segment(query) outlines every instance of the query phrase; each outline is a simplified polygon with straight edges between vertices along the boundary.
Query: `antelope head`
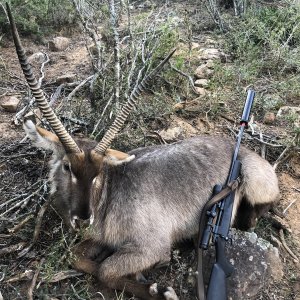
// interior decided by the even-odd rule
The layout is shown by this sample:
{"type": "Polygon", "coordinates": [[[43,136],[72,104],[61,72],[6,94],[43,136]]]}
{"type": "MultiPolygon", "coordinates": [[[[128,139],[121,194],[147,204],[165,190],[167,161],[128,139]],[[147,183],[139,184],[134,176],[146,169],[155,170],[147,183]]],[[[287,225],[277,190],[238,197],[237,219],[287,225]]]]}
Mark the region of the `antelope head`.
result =
{"type": "Polygon", "coordinates": [[[108,148],[112,141],[120,130],[125,122],[130,112],[135,106],[140,95],[149,85],[149,83],[171,57],[176,50],[173,50],[149,75],[144,77],[142,81],[132,92],[127,103],[123,107],[113,123],[99,143],[89,140],[74,140],[66,130],[49,105],[33,73],[31,66],[28,62],[24,49],[21,43],[17,29],[8,4],[6,4],[7,10],[17,54],[25,77],[39,108],[53,130],[54,133],[48,131],[35,125],[31,120],[24,123],[24,128],[27,134],[36,146],[53,151],[53,155],[50,164],[50,170],[51,192],[54,196],[57,210],[67,224],[74,228],[76,227],[76,219],[89,219],[91,215],[91,206],[90,201],[94,183],[101,190],[101,182],[105,166],[110,165],[118,165],[130,162],[135,157],[122,152],[108,148]]]}

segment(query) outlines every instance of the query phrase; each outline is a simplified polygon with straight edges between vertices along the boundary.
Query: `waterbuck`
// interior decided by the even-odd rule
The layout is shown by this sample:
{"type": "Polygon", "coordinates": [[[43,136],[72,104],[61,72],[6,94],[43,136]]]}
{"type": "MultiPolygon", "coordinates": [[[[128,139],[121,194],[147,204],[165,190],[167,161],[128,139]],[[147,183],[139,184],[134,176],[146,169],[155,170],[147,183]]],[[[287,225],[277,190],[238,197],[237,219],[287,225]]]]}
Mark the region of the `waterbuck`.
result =
{"type": "MultiPolygon", "coordinates": [[[[124,123],[130,111],[134,106],[138,95],[146,88],[149,81],[162,67],[168,57],[148,76],[142,82],[132,94],[129,101],[123,108],[113,124],[100,142],[72,138],[67,132],[48,104],[34,76],[28,63],[8,6],[7,8],[17,52],[25,76],[40,109],[56,134],[36,126],[30,121],[25,122],[24,129],[35,145],[53,151],[50,169],[51,192],[65,222],[72,227],[76,227],[76,219],[90,219],[90,229],[85,239],[77,247],[75,251],[77,258],[74,263],[74,268],[93,275],[109,287],[133,294],[143,299],[178,299],[172,288],[160,289],[155,285],[137,279],[143,271],[169,261],[171,248],[174,243],[197,235],[200,213],[205,203],[211,195],[214,185],[226,183],[234,145],[232,141],[223,137],[201,136],[188,139],[172,144],[139,148],[126,153],[107,148],[124,123]]],[[[241,183],[237,190],[232,222],[239,227],[247,228],[253,226],[255,218],[278,199],[279,193],[277,177],[269,163],[250,150],[242,147],[239,154],[242,165],[241,183]]]]}

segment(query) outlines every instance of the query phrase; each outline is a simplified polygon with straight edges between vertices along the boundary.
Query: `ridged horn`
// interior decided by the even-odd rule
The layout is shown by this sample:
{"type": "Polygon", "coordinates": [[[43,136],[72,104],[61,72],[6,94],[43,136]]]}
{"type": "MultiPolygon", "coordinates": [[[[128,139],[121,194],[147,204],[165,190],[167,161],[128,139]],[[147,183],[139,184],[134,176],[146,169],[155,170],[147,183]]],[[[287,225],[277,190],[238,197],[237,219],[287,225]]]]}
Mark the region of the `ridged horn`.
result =
{"type": "Polygon", "coordinates": [[[20,38],[8,3],[6,3],[6,7],[11,27],[16,50],[20,64],[27,82],[36,101],[40,110],[49,123],[52,128],[58,137],[64,148],[67,153],[76,153],[81,151],[74,140],[68,133],[49,105],[45,97],[43,92],[38,83],[33,73],[32,68],[27,59],[24,48],[22,46],[20,38]]]}
{"type": "Polygon", "coordinates": [[[176,49],[170,52],[160,64],[154,69],[153,69],[149,75],[145,76],[141,83],[133,90],[126,104],[122,107],[121,111],[118,115],[113,123],[105,134],[102,139],[97,145],[94,149],[94,151],[100,154],[104,154],[107,149],[113,140],[124,124],[131,111],[135,106],[142,92],[149,87],[150,82],[154,77],[163,67],[166,63],[169,60],[176,50],[176,49]]]}

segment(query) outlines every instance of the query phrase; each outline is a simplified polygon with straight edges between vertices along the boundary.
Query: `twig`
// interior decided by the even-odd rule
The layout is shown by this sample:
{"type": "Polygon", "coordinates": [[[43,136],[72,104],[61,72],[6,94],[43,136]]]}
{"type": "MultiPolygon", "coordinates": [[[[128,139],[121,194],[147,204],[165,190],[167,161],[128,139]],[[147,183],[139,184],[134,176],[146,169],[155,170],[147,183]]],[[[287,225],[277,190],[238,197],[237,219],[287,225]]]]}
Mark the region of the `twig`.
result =
{"type": "Polygon", "coordinates": [[[287,245],[285,241],[284,234],[282,229],[279,230],[280,241],[281,241],[283,246],[288,253],[289,253],[292,258],[293,258],[294,262],[298,263],[299,261],[298,257],[295,255],[287,245]]]}
{"type": "Polygon", "coordinates": [[[42,258],[40,262],[39,266],[32,280],[32,282],[27,292],[28,298],[28,300],[33,300],[33,291],[35,287],[37,279],[41,269],[41,267],[45,260],[45,258],[42,258]]]}
{"type": "Polygon", "coordinates": [[[286,154],[291,148],[292,146],[290,145],[288,146],[287,146],[277,159],[274,164],[273,167],[274,170],[276,170],[276,169],[280,163],[282,163],[288,159],[290,155],[290,152],[287,156],[286,154]]]}
{"type": "Polygon", "coordinates": [[[10,246],[5,248],[0,249],[0,256],[10,253],[15,252],[20,250],[24,247],[26,243],[24,242],[20,242],[20,243],[13,245],[10,246]]]}
{"type": "Polygon", "coordinates": [[[289,145],[283,151],[275,162],[273,166],[273,169],[276,170],[276,169],[280,163],[282,163],[288,159],[291,154],[290,152],[287,156],[286,153],[292,148],[294,148],[295,144],[295,140],[297,143],[298,136],[298,132],[293,138],[289,145]]]}
{"type": "Polygon", "coordinates": [[[282,243],[274,236],[271,234],[271,237],[270,235],[272,242],[274,242],[278,248],[281,248],[282,247],[282,243]]]}
{"type": "MultiPolygon", "coordinates": [[[[57,88],[55,92],[51,95],[49,102],[49,106],[51,106],[52,107],[60,96],[61,94],[62,89],[66,87],[75,87],[81,84],[79,81],[75,81],[77,82],[64,83],[60,84],[57,88]]],[[[94,74],[93,76],[95,76],[94,74]]]]}
{"type": "Polygon", "coordinates": [[[249,140],[253,139],[258,141],[264,145],[265,145],[276,148],[284,147],[283,145],[279,144],[272,144],[267,142],[255,137],[248,138],[251,139],[249,140]]]}
{"type": "MultiPolygon", "coordinates": [[[[294,200],[284,209],[282,213],[285,214],[286,214],[287,210],[298,200],[300,199],[296,199],[294,200]]],[[[299,192],[300,192],[300,190],[294,187],[293,188],[293,189],[299,192]]]]}
{"type": "Polygon", "coordinates": [[[44,282],[54,283],[57,282],[67,279],[75,277],[82,276],[85,274],[80,272],[79,272],[75,270],[67,270],[65,271],[61,271],[53,275],[52,275],[50,279],[45,277],[44,276],[41,280],[41,283],[44,282]]]}
{"type": "Polygon", "coordinates": [[[13,233],[15,233],[21,229],[27,222],[33,218],[33,215],[31,214],[29,215],[19,223],[17,225],[10,229],[8,229],[8,232],[13,233]]]}
{"type": "Polygon", "coordinates": [[[115,1],[113,0],[109,0],[109,6],[110,16],[111,26],[113,31],[114,41],[114,54],[115,68],[114,66],[115,80],[114,86],[115,92],[115,102],[117,106],[118,107],[119,107],[120,87],[120,46],[119,34],[117,29],[118,23],[117,15],[115,9],[115,1]]]}
{"type": "Polygon", "coordinates": [[[32,98],[27,105],[22,108],[19,112],[17,112],[14,118],[15,119],[17,124],[18,124],[18,123],[23,116],[26,115],[27,112],[31,109],[35,102],[35,98],[32,98]]]}
{"type": "Polygon", "coordinates": [[[222,114],[218,115],[222,118],[226,119],[227,120],[232,123],[235,123],[235,120],[232,118],[226,115],[222,114]]]}
{"type": "MultiPolygon", "coordinates": [[[[15,197],[9,200],[8,200],[0,205],[0,209],[5,206],[12,202],[25,196],[29,194],[27,193],[23,194],[22,194],[15,197]]],[[[31,187],[31,189],[37,185],[41,182],[41,181],[42,180],[38,181],[32,185],[31,185],[30,189],[31,187]]]]}
{"type": "Polygon", "coordinates": [[[78,14],[78,15],[85,30],[92,39],[94,43],[97,50],[97,64],[98,65],[94,66],[97,70],[100,70],[102,66],[101,65],[101,54],[102,52],[101,47],[102,49],[99,39],[95,30],[90,28],[88,24],[88,22],[80,11],[79,7],[76,2],[75,0],[72,0],[73,5],[78,14]]]}
{"type": "Polygon", "coordinates": [[[38,213],[35,227],[32,241],[30,245],[21,251],[18,255],[18,257],[21,257],[28,253],[29,251],[33,246],[36,242],[38,238],[41,228],[43,216],[53,199],[52,197],[49,197],[45,203],[42,206],[38,213]]]}
{"type": "Polygon", "coordinates": [[[32,197],[36,195],[39,191],[41,188],[40,186],[40,188],[30,195],[24,199],[17,203],[13,206],[0,215],[0,217],[2,217],[8,213],[9,212],[15,209],[20,207],[22,208],[26,206],[32,197]]]}
{"type": "Polygon", "coordinates": [[[42,82],[43,78],[44,80],[45,74],[43,70],[46,63],[47,64],[50,60],[48,54],[44,53],[43,53],[46,58],[46,59],[42,64],[40,70],[41,76],[38,81],[39,86],[41,86],[42,82]]]}
{"type": "Polygon", "coordinates": [[[12,236],[9,234],[1,234],[0,232],[0,238],[2,239],[6,238],[10,238],[12,236]]]}
{"type": "Polygon", "coordinates": [[[92,75],[90,76],[85,79],[72,90],[72,91],[68,96],[66,100],[69,101],[70,101],[73,96],[74,96],[77,91],[81,89],[84,85],[92,79],[94,75],[92,75]]]}
{"type": "Polygon", "coordinates": [[[194,83],[192,77],[180,70],[173,66],[171,62],[169,60],[169,65],[171,66],[171,70],[172,69],[181,75],[187,78],[191,86],[194,93],[197,94],[198,94],[195,88],[194,83]]]}
{"type": "Polygon", "coordinates": [[[264,142],[262,133],[260,131],[260,142],[262,143],[261,152],[261,157],[265,159],[266,157],[266,144],[264,142]]]}
{"type": "Polygon", "coordinates": [[[111,96],[107,102],[101,114],[101,115],[98,120],[97,124],[95,125],[91,135],[94,135],[97,129],[100,124],[105,113],[113,98],[113,96],[111,96]]]}
{"type": "Polygon", "coordinates": [[[37,155],[37,152],[31,152],[29,153],[24,153],[13,155],[6,156],[0,155],[0,158],[9,158],[7,159],[17,158],[25,156],[33,155],[37,155]]]}
{"type": "Polygon", "coordinates": [[[32,279],[34,275],[33,270],[27,270],[23,273],[21,273],[14,276],[4,281],[6,283],[12,283],[24,280],[30,280],[32,279]]]}
{"type": "Polygon", "coordinates": [[[292,231],[289,224],[286,220],[281,217],[280,216],[268,213],[268,214],[263,217],[268,220],[272,225],[274,227],[277,229],[282,230],[282,229],[290,233],[292,232],[292,231]]]}

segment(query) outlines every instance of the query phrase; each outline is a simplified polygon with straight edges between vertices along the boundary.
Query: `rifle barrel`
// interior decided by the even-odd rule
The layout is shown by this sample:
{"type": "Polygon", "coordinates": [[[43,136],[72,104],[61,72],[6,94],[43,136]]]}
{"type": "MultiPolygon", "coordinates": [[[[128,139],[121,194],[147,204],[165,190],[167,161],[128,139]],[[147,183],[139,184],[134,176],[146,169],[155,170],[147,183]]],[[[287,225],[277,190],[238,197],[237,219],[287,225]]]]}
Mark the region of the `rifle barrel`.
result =
{"type": "Polygon", "coordinates": [[[240,123],[242,126],[242,123],[245,123],[245,126],[247,129],[249,120],[251,110],[253,103],[255,95],[255,91],[250,89],[249,88],[246,100],[244,106],[244,108],[242,116],[240,123]]]}

